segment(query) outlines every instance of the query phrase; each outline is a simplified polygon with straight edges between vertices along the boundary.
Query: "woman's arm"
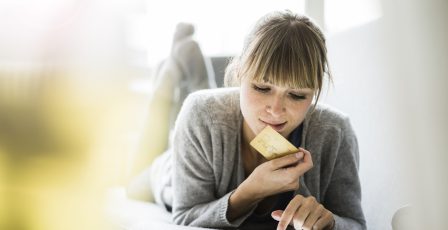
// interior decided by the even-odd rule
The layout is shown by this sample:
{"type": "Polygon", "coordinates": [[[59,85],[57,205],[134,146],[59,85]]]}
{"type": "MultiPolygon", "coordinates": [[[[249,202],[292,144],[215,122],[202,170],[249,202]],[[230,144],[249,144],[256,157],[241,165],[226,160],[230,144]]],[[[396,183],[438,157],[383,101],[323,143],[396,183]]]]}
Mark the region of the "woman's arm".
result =
{"type": "Polygon", "coordinates": [[[329,209],[333,211],[335,218],[335,229],[366,229],[366,224],[361,204],[361,188],[358,171],[359,169],[359,151],[357,139],[348,118],[344,118],[342,126],[342,136],[341,141],[333,171],[330,183],[324,198],[324,205],[329,209]]]}
{"type": "Polygon", "coordinates": [[[229,205],[226,216],[229,221],[232,221],[250,212],[250,210],[254,209],[259,201],[261,201],[261,199],[260,198],[256,198],[250,194],[250,193],[245,187],[242,183],[231,195],[229,201],[229,205]]]}
{"type": "MultiPolygon", "coordinates": [[[[214,126],[212,115],[208,108],[212,106],[207,98],[200,94],[193,93],[186,99],[177,119],[173,144],[173,219],[176,224],[212,228],[230,228],[239,226],[250,213],[231,221],[227,220],[227,213],[230,195],[234,192],[231,187],[225,187],[229,180],[227,170],[233,170],[234,162],[229,162],[234,160],[231,154],[235,154],[235,146],[223,146],[229,143],[236,143],[238,139],[222,139],[229,136],[223,136],[227,132],[235,132],[231,130],[226,130],[221,126],[214,126]],[[223,151],[230,155],[224,156],[223,151]],[[229,193],[225,193],[228,188],[229,193]]],[[[226,186],[235,186],[230,184],[226,186]]]]}

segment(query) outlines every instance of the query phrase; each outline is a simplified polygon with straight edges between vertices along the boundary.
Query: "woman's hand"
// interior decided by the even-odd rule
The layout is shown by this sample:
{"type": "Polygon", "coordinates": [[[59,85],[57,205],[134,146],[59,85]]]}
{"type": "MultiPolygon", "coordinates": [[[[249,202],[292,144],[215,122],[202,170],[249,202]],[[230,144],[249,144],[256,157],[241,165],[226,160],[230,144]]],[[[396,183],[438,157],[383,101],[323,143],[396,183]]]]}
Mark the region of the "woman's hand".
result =
{"type": "Polygon", "coordinates": [[[334,217],[332,213],[328,210],[321,204],[317,202],[315,198],[311,196],[306,198],[300,195],[296,195],[290,202],[284,211],[280,210],[277,210],[271,213],[272,217],[279,222],[277,230],[284,230],[287,228],[288,224],[294,226],[295,229],[304,230],[311,230],[334,229],[334,217]]]}
{"type": "Polygon", "coordinates": [[[292,154],[266,162],[258,166],[241,185],[241,186],[245,188],[244,190],[256,198],[260,199],[283,192],[297,190],[299,187],[299,177],[313,167],[311,155],[307,150],[300,148],[298,153],[292,154]]]}
{"type": "Polygon", "coordinates": [[[297,190],[299,186],[299,177],[312,168],[313,165],[310,153],[306,150],[300,147],[299,152],[269,161],[262,164],[255,168],[255,169],[243,183],[239,185],[235,191],[231,195],[229,199],[229,207],[227,213],[227,217],[230,222],[248,211],[261,200],[269,196],[283,192],[297,190]]]}

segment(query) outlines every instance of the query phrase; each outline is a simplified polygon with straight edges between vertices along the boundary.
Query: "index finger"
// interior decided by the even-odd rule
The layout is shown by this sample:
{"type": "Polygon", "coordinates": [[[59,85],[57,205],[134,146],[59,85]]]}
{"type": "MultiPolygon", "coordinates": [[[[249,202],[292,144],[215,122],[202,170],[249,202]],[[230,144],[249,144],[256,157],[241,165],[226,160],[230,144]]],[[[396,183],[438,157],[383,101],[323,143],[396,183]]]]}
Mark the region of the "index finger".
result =
{"type": "Polygon", "coordinates": [[[277,229],[278,230],[285,230],[293,218],[295,213],[300,206],[303,200],[302,198],[304,197],[297,195],[290,201],[286,208],[283,212],[278,224],[277,229]]]}

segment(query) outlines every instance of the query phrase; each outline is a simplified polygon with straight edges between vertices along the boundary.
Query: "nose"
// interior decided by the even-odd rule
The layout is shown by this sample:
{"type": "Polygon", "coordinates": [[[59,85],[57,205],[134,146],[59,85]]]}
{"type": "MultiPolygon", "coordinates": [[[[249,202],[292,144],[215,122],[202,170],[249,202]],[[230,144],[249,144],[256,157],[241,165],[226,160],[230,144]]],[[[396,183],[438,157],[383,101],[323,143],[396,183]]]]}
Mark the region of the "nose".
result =
{"type": "Polygon", "coordinates": [[[285,102],[283,96],[273,96],[266,107],[266,111],[272,115],[274,117],[280,117],[286,110],[285,106],[285,102]]]}

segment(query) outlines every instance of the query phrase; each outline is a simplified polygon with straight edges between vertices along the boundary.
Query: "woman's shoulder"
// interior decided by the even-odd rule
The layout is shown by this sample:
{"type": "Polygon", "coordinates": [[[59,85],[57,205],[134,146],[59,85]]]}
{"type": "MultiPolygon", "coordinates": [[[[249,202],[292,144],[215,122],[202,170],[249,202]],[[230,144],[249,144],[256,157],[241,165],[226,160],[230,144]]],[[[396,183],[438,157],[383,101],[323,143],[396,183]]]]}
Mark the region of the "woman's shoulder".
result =
{"type": "Polygon", "coordinates": [[[214,89],[207,89],[196,91],[190,94],[185,101],[186,107],[189,104],[197,109],[216,109],[232,107],[239,105],[238,101],[239,99],[239,92],[238,88],[216,88],[214,89]]]}
{"type": "Polygon", "coordinates": [[[315,110],[310,109],[309,113],[307,115],[308,121],[310,126],[332,126],[338,128],[343,128],[349,125],[349,117],[347,114],[336,108],[326,104],[318,104],[315,109],[315,110]]]}
{"type": "Polygon", "coordinates": [[[239,89],[234,87],[231,87],[227,88],[223,88],[205,89],[196,91],[190,94],[187,98],[190,100],[199,101],[202,103],[224,103],[229,102],[235,99],[235,97],[239,97],[239,89]]]}
{"type": "Polygon", "coordinates": [[[306,120],[305,121],[305,127],[307,138],[310,142],[315,142],[312,144],[322,145],[323,142],[330,143],[333,141],[337,141],[348,138],[352,140],[352,138],[356,136],[352,126],[348,115],[340,110],[328,105],[321,104],[315,107],[317,108],[313,111],[310,111],[306,120]]]}
{"type": "Polygon", "coordinates": [[[240,112],[239,103],[239,88],[217,88],[215,89],[210,89],[200,90],[190,94],[186,99],[183,106],[181,113],[187,113],[194,117],[202,119],[209,118],[213,121],[220,121],[224,119],[235,119],[240,112]]]}

